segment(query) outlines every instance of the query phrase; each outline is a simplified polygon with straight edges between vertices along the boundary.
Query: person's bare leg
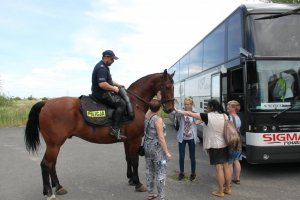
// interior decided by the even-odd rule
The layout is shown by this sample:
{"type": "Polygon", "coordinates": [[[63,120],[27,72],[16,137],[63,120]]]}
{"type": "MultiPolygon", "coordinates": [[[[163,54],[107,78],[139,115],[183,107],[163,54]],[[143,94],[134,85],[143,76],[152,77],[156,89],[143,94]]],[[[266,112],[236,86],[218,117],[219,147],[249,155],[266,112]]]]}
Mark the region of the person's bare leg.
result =
{"type": "Polygon", "coordinates": [[[218,191],[216,192],[221,193],[223,193],[224,189],[224,184],[225,180],[224,175],[223,164],[216,164],[216,176],[218,187],[218,191]]]}
{"type": "Polygon", "coordinates": [[[230,184],[231,180],[231,175],[232,175],[230,171],[231,171],[228,163],[224,163],[223,166],[225,181],[225,193],[227,194],[231,194],[230,184]]]}
{"type": "Polygon", "coordinates": [[[241,167],[240,161],[239,160],[235,160],[233,164],[233,168],[234,170],[233,174],[234,180],[240,181],[241,167]]]}
{"type": "Polygon", "coordinates": [[[233,179],[234,175],[234,168],[233,164],[227,164],[229,165],[230,173],[230,177],[232,177],[233,179]]]}

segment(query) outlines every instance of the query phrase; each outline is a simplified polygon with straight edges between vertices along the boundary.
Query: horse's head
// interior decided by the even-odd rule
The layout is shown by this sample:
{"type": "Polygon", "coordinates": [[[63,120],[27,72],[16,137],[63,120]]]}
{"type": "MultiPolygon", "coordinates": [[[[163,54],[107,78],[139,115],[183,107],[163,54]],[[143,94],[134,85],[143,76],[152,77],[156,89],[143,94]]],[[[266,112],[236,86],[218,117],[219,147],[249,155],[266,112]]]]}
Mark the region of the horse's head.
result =
{"type": "Polygon", "coordinates": [[[166,68],[161,79],[161,84],[160,88],[161,94],[161,103],[163,107],[163,109],[165,113],[169,113],[173,111],[174,109],[174,86],[173,77],[175,73],[174,71],[172,74],[168,74],[166,68]]]}

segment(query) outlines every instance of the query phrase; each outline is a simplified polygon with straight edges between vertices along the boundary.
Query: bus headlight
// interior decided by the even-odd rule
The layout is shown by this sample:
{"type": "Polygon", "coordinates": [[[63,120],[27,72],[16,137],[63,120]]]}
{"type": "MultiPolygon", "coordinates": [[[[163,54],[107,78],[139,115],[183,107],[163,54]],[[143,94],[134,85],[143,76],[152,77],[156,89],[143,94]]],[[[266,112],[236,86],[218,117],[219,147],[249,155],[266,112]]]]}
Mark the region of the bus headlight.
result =
{"type": "Polygon", "coordinates": [[[267,154],[263,154],[263,158],[264,160],[268,160],[270,156],[267,154]]]}
{"type": "Polygon", "coordinates": [[[262,129],[265,133],[268,129],[268,127],[267,126],[263,126],[262,129]]]}

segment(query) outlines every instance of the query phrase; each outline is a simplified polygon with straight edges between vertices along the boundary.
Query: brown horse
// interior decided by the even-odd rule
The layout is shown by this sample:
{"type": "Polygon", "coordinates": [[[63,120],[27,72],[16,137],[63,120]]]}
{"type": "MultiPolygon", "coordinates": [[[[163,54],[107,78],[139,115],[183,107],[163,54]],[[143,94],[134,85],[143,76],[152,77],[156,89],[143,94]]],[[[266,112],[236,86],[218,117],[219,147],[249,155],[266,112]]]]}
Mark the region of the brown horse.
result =
{"type": "MultiPolygon", "coordinates": [[[[67,139],[76,136],[93,143],[106,144],[118,142],[115,137],[110,135],[111,127],[92,127],[86,124],[80,112],[80,99],[71,97],[61,97],[46,101],[42,101],[35,104],[30,111],[25,131],[25,141],[27,150],[33,153],[37,151],[40,144],[39,133],[40,131],[46,144],[46,150],[43,158],[41,162],[42,177],[43,183],[43,194],[47,196],[47,199],[57,199],[52,190],[55,186],[55,194],[64,194],[68,192],[60,185],[56,172],[56,162],[61,147],[67,139]]],[[[136,191],[145,191],[145,187],[140,183],[138,173],[139,158],[138,151],[144,132],[144,116],[149,107],[148,102],[155,96],[158,91],[161,91],[161,100],[164,112],[169,113],[174,110],[174,93],[173,80],[174,72],[171,76],[165,69],[164,72],[152,74],[144,77],[131,84],[127,90],[134,109],[135,117],[133,121],[121,126],[121,131],[127,138],[124,143],[127,165],[127,176],[131,185],[135,185],[136,191]]]]}

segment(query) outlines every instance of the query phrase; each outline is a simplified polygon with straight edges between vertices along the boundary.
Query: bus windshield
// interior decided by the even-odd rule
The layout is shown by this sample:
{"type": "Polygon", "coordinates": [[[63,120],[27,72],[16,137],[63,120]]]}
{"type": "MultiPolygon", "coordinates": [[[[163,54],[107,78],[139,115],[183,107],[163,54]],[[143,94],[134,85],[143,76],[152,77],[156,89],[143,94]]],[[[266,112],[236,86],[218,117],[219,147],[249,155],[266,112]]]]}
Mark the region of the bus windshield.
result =
{"type": "Polygon", "coordinates": [[[253,48],[255,56],[279,56],[298,57],[300,54],[300,14],[293,14],[276,18],[266,19],[261,19],[261,18],[270,16],[268,15],[250,15],[248,19],[250,24],[251,34],[252,39],[253,43],[253,48]]]}
{"type": "MultiPolygon", "coordinates": [[[[284,110],[290,107],[300,100],[300,82],[299,78],[300,74],[300,61],[291,61],[269,60],[259,60],[256,62],[257,70],[257,82],[249,85],[248,90],[250,95],[249,102],[249,111],[265,111],[284,110]]],[[[300,106],[295,106],[290,110],[300,110],[300,106]]]]}

